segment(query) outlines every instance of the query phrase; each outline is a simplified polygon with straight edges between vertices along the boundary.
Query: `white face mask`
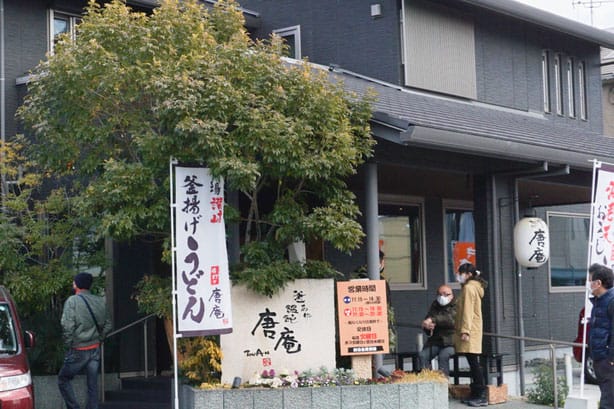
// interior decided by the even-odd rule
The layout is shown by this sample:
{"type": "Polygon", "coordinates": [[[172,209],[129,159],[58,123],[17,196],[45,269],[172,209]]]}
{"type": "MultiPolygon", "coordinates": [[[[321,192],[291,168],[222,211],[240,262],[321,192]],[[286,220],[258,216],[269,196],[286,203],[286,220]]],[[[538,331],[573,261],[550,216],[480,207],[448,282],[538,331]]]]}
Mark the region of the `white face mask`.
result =
{"type": "Polygon", "coordinates": [[[440,295],[437,297],[437,301],[441,306],[445,306],[450,303],[450,301],[449,297],[445,297],[445,296],[440,295]]]}
{"type": "Polygon", "coordinates": [[[457,282],[461,283],[459,284],[464,284],[466,281],[466,277],[460,274],[457,274],[456,277],[457,282]]]}

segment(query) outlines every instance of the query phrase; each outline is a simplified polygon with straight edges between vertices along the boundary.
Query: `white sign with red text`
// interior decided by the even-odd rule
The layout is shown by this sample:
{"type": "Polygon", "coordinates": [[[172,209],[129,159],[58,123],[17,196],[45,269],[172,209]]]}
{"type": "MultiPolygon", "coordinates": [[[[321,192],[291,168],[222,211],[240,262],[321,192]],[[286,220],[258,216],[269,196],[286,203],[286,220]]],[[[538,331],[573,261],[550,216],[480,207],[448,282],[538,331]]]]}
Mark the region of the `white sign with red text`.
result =
{"type": "Polygon", "coordinates": [[[190,167],[174,166],[175,210],[174,214],[175,252],[176,318],[176,332],[182,336],[195,336],[232,333],[232,319],[231,298],[224,218],[224,191],[223,180],[212,178],[209,169],[201,167],[190,167]]]}

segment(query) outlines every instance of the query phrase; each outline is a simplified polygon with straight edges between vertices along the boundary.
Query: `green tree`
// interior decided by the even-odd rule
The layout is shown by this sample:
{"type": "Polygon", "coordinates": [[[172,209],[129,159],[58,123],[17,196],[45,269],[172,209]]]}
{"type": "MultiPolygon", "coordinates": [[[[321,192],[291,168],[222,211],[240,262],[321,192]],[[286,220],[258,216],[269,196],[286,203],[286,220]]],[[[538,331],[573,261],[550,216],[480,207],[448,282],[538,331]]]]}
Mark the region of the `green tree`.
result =
{"type": "Polygon", "coordinates": [[[354,196],[344,182],[372,152],[373,142],[369,131],[370,99],[345,94],[342,85],[329,82],[327,73],[304,64],[291,64],[282,59],[284,45],[278,37],[267,41],[252,41],[245,30],[243,17],[234,1],[220,1],[211,10],[193,1],[166,0],[149,15],[130,10],[122,1],[116,0],[102,6],[91,0],[74,41],[65,38],[56,45],[53,55],[35,69],[25,102],[18,113],[33,137],[32,157],[45,173],[70,184],[71,204],[78,218],[87,219],[92,238],[132,239],[143,235],[169,239],[169,157],[184,163],[205,163],[214,175],[224,177],[228,188],[240,192],[249,209],[241,215],[237,209],[226,208],[226,218],[242,222],[244,243],[242,264],[236,268],[235,278],[251,284],[258,291],[271,294],[288,279],[310,275],[331,275],[332,269],[325,262],[294,265],[284,259],[285,246],[296,241],[325,240],[343,252],[355,248],[363,237],[354,196]],[[278,284],[259,286],[264,281],[278,284]]]}

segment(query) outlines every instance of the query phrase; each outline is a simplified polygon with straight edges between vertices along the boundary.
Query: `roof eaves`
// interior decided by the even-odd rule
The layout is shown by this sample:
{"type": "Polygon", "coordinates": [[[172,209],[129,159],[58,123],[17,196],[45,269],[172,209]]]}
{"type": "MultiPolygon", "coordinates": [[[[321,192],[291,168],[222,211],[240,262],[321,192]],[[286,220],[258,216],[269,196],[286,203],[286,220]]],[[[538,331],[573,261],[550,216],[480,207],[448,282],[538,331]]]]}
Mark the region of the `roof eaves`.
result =
{"type": "Polygon", "coordinates": [[[524,4],[513,0],[459,0],[465,3],[523,20],[535,24],[542,26],[586,40],[593,42],[608,48],[614,48],[614,33],[603,30],[569,19],[524,4]]]}

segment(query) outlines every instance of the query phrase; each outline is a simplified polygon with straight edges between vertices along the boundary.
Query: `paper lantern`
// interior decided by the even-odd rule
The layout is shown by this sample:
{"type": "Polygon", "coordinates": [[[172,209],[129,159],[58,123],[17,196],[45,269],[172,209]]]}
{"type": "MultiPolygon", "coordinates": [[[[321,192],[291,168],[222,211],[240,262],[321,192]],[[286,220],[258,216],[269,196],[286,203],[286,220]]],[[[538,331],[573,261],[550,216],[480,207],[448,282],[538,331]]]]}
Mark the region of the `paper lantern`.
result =
{"type": "Polygon", "coordinates": [[[529,268],[536,268],[547,262],[549,258],[549,233],[547,224],[541,219],[537,217],[526,217],[517,222],[514,228],[514,246],[515,258],[521,266],[529,268]]]}

